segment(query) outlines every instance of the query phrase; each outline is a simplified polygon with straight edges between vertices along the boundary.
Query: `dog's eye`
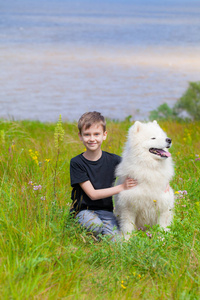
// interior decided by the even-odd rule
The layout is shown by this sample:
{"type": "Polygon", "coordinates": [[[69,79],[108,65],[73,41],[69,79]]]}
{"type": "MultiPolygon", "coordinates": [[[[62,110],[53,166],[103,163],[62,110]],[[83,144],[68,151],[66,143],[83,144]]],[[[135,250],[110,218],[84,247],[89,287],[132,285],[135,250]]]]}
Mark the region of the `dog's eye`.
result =
{"type": "Polygon", "coordinates": [[[154,137],[152,138],[150,139],[157,139],[154,137]]]}

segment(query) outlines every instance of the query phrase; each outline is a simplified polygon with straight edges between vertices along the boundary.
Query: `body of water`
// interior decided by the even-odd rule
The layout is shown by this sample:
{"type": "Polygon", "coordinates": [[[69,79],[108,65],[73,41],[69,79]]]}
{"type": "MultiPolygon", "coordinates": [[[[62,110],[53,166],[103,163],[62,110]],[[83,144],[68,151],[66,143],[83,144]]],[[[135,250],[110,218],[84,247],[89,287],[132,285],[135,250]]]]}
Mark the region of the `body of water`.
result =
{"type": "Polygon", "coordinates": [[[171,107],[187,88],[190,81],[200,81],[200,1],[180,0],[153,1],[149,0],[97,0],[93,1],[59,0],[10,0],[4,1],[0,0],[0,118],[29,119],[44,121],[56,121],[61,113],[63,120],[73,121],[78,119],[80,115],[86,111],[95,110],[100,111],[107,117],[121,120],[131,114],[135,120],[147,120],[149,112],[166,101],[171,107]]]}

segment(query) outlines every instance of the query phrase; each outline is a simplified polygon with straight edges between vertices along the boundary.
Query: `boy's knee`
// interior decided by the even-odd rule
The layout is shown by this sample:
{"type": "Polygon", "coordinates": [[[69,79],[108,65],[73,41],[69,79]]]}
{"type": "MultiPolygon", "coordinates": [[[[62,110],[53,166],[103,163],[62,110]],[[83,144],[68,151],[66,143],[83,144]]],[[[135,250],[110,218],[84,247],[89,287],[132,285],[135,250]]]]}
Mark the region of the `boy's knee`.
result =
{"type": "Polygon", "coordinates": [[[114,215],[112,212],[108,212],[100,211],[99,213],[103,223],[103,234],[106,235],[118,235],[119,233],[119,229],[116,217],[114,215]]]}
{"type": "Polygon", "coordinates": [[[103,229],[103,223],[95,213],[88,211],[82,211],[75,217],[77,218],[79,223],[83,226],[89,231],[91,231],[97,235],[102,233],[103,229]]]}
{"type": "Polygon", "coordinates": [[[116,235],[119,235],[120,231],[119,233],[119,227],[118,229],[117,225],[112,226],[114,225],[112,224],[106,224],[106,225],[104,224],[103,234],[108,235],[114,235],[112,236],[116,235]]]}

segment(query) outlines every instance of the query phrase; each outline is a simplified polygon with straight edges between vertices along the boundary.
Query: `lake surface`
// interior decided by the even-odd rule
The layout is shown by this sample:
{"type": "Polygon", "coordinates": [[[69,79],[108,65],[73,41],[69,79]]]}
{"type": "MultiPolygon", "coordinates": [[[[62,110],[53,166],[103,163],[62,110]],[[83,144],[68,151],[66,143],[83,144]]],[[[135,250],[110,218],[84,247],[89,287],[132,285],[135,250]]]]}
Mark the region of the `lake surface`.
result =
{"type": "Polygon", "coordinates": [[[160,1],[142,0],[100,0],[91,1],[83,0],[33,0],[0,0],[0,118],[13,119],[27,119],[45,121],[56,121],[61,113],[63,120],[76,121],[84,111],[96,110],[100,111],[107,117],[121,120],[130,115],[135,119],[143,120],[148,118],[149,112],[165,102],[171,107],[182,95],[188,87],[188,81],[200,81],[200,1],[186,0],[165,1],[164,5],[160,1]]]}

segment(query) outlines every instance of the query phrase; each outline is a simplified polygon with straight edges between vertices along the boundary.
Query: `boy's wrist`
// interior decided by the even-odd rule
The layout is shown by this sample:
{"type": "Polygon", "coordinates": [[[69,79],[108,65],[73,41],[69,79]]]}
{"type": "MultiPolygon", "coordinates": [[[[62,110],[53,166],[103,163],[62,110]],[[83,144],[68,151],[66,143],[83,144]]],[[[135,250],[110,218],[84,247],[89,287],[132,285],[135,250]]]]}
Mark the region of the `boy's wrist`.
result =
{"type": "Polygon", "coordinates": [[[120,189],[119,193],[125,190],[125,186],[123,182],[122,184],[119,185],[119,189],[120,189]]]}

